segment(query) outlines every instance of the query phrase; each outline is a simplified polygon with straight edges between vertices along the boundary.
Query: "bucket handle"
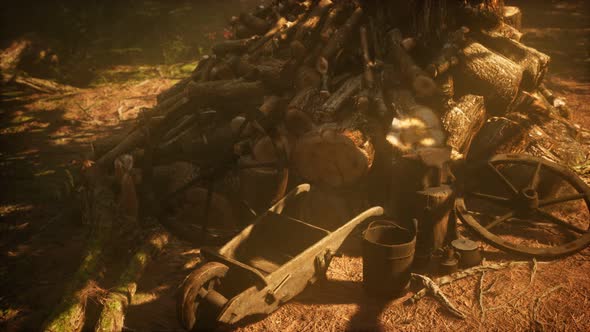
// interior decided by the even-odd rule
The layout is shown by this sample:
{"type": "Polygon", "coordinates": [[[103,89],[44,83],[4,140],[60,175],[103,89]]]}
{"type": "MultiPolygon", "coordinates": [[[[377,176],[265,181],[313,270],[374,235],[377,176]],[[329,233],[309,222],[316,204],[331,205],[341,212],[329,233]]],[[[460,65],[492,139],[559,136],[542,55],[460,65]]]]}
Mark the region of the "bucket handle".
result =
{"type": "Polygon", "coordinates": [[[386,220],[376,220],[374,221],[373,221],[368,225],[367,230],[371,229],[375,227],[382,226],[388,226],[398,228],[409,232],[409,230],[408,229],[401,226],[392,221],[386,220]]]}

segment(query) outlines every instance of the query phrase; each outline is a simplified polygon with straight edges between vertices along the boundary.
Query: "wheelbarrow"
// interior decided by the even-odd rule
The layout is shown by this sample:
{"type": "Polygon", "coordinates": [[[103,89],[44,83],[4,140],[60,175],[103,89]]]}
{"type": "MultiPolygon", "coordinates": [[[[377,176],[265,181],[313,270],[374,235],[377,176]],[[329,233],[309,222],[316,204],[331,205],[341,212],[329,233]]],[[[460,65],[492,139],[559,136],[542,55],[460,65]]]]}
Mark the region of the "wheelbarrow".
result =
{"type": "Polygon", "coordinates": [[[220,324],[234,324],[247,316],[259,314],[268,314],[303,291],[306,287],[320,279],[324,278],[332,257],[352,231],[367,218],[381,215],[384,210],[380,207],[373,207],[363,212],[334,231],[330,231],[291,217],[288,211],[296,207],[297,198],[311,189],[307,183],[295,188],[282,199],[260,216],[250,225],[219,249],[205,247],[200,250],[204,262],[188,276],[180,286],[177,301],[177,312],[180,323],[188,330],[201,329],[210,329],[220,324]]]}

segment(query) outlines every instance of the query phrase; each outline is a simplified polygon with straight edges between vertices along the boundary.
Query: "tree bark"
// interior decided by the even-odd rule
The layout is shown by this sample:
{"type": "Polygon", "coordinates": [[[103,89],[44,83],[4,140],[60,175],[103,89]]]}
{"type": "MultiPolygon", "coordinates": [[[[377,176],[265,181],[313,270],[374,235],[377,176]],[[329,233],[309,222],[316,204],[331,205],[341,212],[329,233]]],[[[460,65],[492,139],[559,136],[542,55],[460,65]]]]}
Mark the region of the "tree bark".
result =
{"type": "Polygon", "coordinates": [[[446,143],[459,153],[464,155],[468,150],[473,138],[484,124],[486,117],[486,111],[483,97],[474,95],[465,95],[460,98],[457,103],[449,107],[443,115],[442,120],[443,126],[448,134],[446,143]]]}
{"type": "Polygon", "coordinates": [[[503,114],[512,106],[518,94],[521,84],[523,76],[523,68],[512,61],[502,56],[491,51],[487,48],[479,43],[473,42],[463,49],[459,58],[460,62],[457,68],[455,79],[456,87],[466,93],[472,93],[481,95],[486,98],[486,106],[489,111],[494,114],[503,114]]]}

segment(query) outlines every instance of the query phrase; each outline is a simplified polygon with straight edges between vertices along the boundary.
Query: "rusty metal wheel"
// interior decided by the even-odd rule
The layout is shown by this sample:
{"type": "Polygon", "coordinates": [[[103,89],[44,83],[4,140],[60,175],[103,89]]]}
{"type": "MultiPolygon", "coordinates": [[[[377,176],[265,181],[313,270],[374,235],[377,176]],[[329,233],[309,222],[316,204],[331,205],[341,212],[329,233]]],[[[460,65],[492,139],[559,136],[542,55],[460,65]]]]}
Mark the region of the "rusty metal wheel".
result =
{"type": "Polygon", "coordinates": [[[486,163],[467,169],[464,179],[462,196],[457,199],[455,207],[461,221],[480,235],[491,245],[509,252],[539,258],[555,258],[571,254],[586,248],[590,243],[590,189],[577,175],[567,168],[541,158],[521,155],[504,154],[495,156],[486,163]]]}
{"type": "Polygon", "coordinates": [[[205,330],[214,328],[219,313],[228,300],[221,294],[217,290],[226,274],[229,268],[225,265],[217,262],[208,262],[198,268],[188,275],[178,289],[176,308],[179,321],[186,330],[192,331],[201,329],[205,330]]]}

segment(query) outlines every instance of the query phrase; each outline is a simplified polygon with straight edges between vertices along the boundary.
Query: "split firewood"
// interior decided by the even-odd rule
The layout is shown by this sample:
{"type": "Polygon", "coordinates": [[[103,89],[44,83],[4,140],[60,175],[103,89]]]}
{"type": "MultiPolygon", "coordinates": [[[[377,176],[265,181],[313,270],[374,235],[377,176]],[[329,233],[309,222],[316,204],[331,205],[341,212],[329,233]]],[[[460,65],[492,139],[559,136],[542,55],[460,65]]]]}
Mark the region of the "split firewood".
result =
{"type": "Polygon", "coordinates": [[[388,34],[389,46],[388,57],[390,61],[398,65],[404,78],[409,82],[418,97],[429,97],[434,95],[437,91],[436,85],[430,76],[416,64],[410,55],[406,51],[401,44],[402,40],[401,32],[398,30],[393,30],[388,34]]]}
{"type": "Polygon", "coordinates": [[[454,316],[460,319],[465,319],[466,315],[453,305],[450,301],[444,294],[437,284],[431,279],[425,276],[418,274],[412,273],[412,278],[421,280],[428,290],[429,289],[433,296],[454,316]]]}
{"type": "Polygon", "coordinates": [[[464,154],[468,151],[473,138],[485,122],[486,116],[486,111],[483,97],[474,95],[464,95],[442,115],[442,120],[443,126],[448,134],[447,144],[460,154],[464,154]]]}
{"type": "Polygon", "coordinates": [[[483,95],[486,99],[486,106],[491,113],[501,113],[511,107],[516,99],[520,88],[523,77],[523,68],[519,65],[501,55],[490,50],[481,44],[473,42],[462,50],[459,56],[460,63],[457,67],[457,71],[455,77],[455,86],[462,91],[483,95]]]}
{"type": "Polygon", "coordinates": [[[302,90],[293,97],[288,106],[285,121],[286,126],[289,131],[296,136],[300,136],[312,129],[315,110],[319,108],[321,104],[321,98],[319,90],[313,87],[311,87],[302,90]]]}
{"type": "Polygon", "coordinates": [[[136,292],[138,282],[146,268],[151,261],[166,245],[169,239],[169,234],[158,225],[148,233],[144,244],[134,253],[126,269],[121,275],[117,284],[110,290],[108,295],[102,301],[103,308],[95,327],[95,331],[100,332],[122,331],[124,327],[125,314],[128,307],[133,300],[136,292]]]}
{"type": "Polygon", "coordinates": [[[503,19],[505,23],[510,25],[516,29],[519,30],[523,29],[522,28],[522,13],[519,7],[513,6],[504,6],[503,15],[503,19]]]}

